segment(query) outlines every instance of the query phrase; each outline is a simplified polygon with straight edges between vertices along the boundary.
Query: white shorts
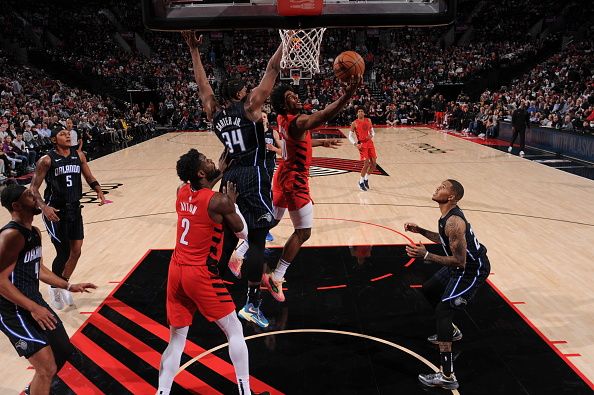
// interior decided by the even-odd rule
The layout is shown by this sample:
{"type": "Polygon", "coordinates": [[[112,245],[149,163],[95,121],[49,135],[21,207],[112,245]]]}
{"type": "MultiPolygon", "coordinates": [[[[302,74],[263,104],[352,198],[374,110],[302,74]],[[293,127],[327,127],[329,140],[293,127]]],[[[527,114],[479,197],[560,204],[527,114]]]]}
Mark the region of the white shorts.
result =
{"type": "MultiPolygon", "coordinates": [[[[294,229],[307,229],[312,228],[313,224],[313,205],[311,201],[306,204],[306,205],[299,209],[294,211],[289,211],[289,213],[294,229]]],[[[274,206],[274,218],[278,220],[282,219],[287,209],[287,208],[278,207],[274,206]]]]}

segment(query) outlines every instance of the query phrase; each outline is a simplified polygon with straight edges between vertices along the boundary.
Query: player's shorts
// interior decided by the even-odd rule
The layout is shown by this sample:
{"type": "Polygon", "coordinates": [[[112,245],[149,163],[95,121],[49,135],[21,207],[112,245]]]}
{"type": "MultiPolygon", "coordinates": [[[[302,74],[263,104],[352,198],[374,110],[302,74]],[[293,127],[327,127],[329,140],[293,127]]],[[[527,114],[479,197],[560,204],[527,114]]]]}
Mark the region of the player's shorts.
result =
{"type": "Polygon", "coordinates": [[[359,150],[360,156],[360,160],[377,159],[377,155],[374,144],[372,140],[370,140],[363,143],[362,144],[360,149],[359,150]]]}
{"type": "Polygon", "coordinates": [[[10,342],[17,352],[19,356],[29,358],[48,345],[58,352],[57,348],[71,348],[68,350],[59,350],[68,355],[72,351],[70,342],[59,316],[42,300],[34,300],[50,311],[57,320],[56,329],[52,330],[43,330],[32,317],[30,312],[21,308],[16,309],[14,304],[2,304],[0,307],[0,329],[8,338],[10,342]]]}
{"type": "Polygon", "coordinates": [[[218,275],[211,273],[206,265],[181,265],[172,259],[169,267],[167,289],[167,316],[169,324],[176,327],[182,327],[191,325],[196,309],[208,320],[212,322],[222,318],[235,311],[235,305],[222,279],[218,275]]]}
{"type": "Polygon", "coordinates": [[[271,228],[274,224],[271,184],[272,184],[268,169],[263,166],[235,166],[225,172],[221,181],[221,187],[226,185],[227,181],[231,181],[236,185],[238,196],[236,203],[245,219],[248,229],[267,228],[271,228]]]}
{"type": "MultiPolygon", "coordinates": [[[[274,177],[273,187],[274,207],[288,209],[289,212],[296,211],[300,209],[312,201],[309,192],[308,176],[298,172],[290,171],[283,171],[281,175],[277,170],[274,177]]],[[[275,218],[280,219],[276,215],[275,218]]]]}
{"type": "Polygon", "coordinates": [[[67,242],[71,240],[84,240],[84,229],[80,203],[77,202],[60,207],[53,207],[59,210],[57,214],[60,219],[58,222],[52,222],[44,216],[42,216],[46,229],[51,238],[53,244],[67,242]]]}
{"type": "Polygon", "coordinates": [[[471,301],[474,297],[476,292],[486,280],[490,272],[490,263],[486,254],[483,254],[479,259],[481,264],[481,268],[478,275],[474,269],[471,274],[465,270],[463,275],[455,275],[453,269],[446,267],[441,268],[434,276],[446,285],[440,301],[445,302],[449,302],[450,306],[456,309],[464,309],[471,301]]]}

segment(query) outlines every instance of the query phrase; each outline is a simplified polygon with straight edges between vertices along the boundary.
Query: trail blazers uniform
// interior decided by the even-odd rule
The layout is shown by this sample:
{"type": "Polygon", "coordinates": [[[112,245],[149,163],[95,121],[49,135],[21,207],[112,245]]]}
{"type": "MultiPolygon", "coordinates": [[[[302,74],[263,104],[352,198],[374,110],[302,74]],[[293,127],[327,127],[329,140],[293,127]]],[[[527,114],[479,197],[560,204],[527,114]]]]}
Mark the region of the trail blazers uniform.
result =
{"type": "Polygon", "coordinates": [[[223,239],[223,225],[213,221],[208,214],[208,206],[215,192],[209,189],[193,190],[189,184],[185,184],[179,189],[176,204],[176,211],[178,215],[177,228],[177,239],[175,249],[172,256],[169,268],[167,290],[167,316],[170,325],[181,327],[191,325],[194,313],[198,309],[202,315],[210,321],[215,321],[229,314],[235,310],[235,305],[222,280],[218,273],[217,266],[222,253],[223,239]]]}

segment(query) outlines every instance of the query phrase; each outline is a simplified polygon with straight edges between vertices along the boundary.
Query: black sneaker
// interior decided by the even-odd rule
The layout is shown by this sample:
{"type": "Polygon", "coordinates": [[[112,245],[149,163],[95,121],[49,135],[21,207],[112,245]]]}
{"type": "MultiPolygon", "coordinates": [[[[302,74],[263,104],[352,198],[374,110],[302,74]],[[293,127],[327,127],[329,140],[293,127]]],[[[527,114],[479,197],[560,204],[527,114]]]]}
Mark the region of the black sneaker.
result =
{"type": "Polygon", "coordinates": [[[440,370],[440,372],[428,374],[420,374],[418,377],[419,381],[424,385],[430,387],[438,387],[450,390],[458,389],[459,385],[453,372],[450,377],[445,376],[440,370]]]}
{"type": "Polygon", "coordinates": [[[253,391],[251,391],[251,394],[254,395],[269,395],[271,394],[267,391],[258,393],[253,391]]]}
{"type": "Polygon", "coordinates": [[[364,184],[367,189],[369,190],[370,188],[368,180],[366,180],[368,179],[364,180],[364,184]]]}
{"type": "MultiPolygon", "coordinates": [[[[462,333],[458,327],[454,324],[453,325],[453,336],[452,341],[457,341],[461,340],[463,336],[462,333]]],[[[434,335],[428,337],[427,340],[432,343],[437,344],[438,344],[437,335],[438,334],[434,334],[434,335]]]]}
{"type": "Polygon", "coordinates": [[[363,191],[367,191],[367,188],[364,182],[359,182],[359,188],[363,191]]]}

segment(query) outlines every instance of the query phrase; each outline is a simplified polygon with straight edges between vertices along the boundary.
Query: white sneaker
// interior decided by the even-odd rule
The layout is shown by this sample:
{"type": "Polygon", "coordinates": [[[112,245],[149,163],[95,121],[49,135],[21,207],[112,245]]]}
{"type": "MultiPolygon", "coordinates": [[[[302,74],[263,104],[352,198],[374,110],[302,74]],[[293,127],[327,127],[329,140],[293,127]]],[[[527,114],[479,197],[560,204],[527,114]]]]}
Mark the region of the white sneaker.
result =
{"type": "Polygon", "coordinates": [[[525,154],[524,151],[520,151],[519,155],[521,156],[519,157],[524,157],[525,154]]]}
{"type": "Polygon", "coordinates": [[[512,147],[511,146],[509,147],[508,148],[507,152],[510,153],[512,152],[512,147]]]}
{"type": "Polygon", "coordinates": [[[483,138],[483,140],[486,136],[485,133],[482,133],[478,135],[479,138],[483,138]]]}
{"type": "Polygon", "coordinates": [[[62,296],[62,290],[58,288],[54,288],[49,285],[48,284],[49,292],[49,297],[50,305],[57,310],[61,310],[64,308],[64,304],[62,296]]]}
{"type": "Polygon", "coordinates": [[[62,294],[62,298],[64,305],[69,306],[75,305],[74,304],[73,297],[71,292],[67,290],[63,289],[60,289],[60,290],[62,294]]]}

